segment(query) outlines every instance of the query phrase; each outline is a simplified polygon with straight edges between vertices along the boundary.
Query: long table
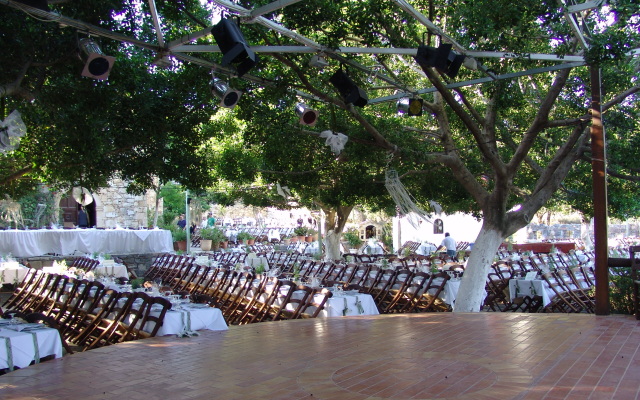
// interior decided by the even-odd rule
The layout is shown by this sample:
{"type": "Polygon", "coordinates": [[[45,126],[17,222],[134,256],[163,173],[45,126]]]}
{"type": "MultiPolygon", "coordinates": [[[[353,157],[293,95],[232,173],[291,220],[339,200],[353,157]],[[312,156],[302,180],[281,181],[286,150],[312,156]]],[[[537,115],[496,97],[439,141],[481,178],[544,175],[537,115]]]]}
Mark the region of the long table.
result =
{"type": "Polygon", "coordinates": [[[13,324],[8,320],[0,320],[0,369],[7,369],[12,370],[16,367],[21,368],[27,367],[32,361],[39,362],[41,358],[52,355],[56,358],[62,357],[62,343],[59,333],[56,329],[48,328],[39,324],[13,324]]]}
{"type": "Polygon", "coordinates": [[[154,253],[161,253],[173,251],[173,243],[170,231],[157,229],[149,230],[114,229],[40,229],[36,230],[6,230],[0,231],[0,254],[10,254],[16,257],[31,257],[49,254],[64,255],[71,255],[77,252],[84,254],[98,253],[119,254],[154,253]]]}

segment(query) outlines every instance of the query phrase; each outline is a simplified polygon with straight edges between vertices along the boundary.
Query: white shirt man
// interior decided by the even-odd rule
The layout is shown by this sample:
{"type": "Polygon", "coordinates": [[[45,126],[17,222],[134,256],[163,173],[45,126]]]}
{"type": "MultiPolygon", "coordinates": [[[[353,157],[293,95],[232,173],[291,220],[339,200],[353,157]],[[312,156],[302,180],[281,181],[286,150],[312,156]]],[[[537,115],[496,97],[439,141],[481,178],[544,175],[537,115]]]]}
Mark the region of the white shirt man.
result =
{"type": "Polygon", "coordinates": [[[442,241],[441,243],[441,247],[445,247],[447,251],[447,255],[453,259],[453,260],[457,261],[457,245],[455,241],[450,235],[449,232],[445,233],[445,237],[442,241]]]}

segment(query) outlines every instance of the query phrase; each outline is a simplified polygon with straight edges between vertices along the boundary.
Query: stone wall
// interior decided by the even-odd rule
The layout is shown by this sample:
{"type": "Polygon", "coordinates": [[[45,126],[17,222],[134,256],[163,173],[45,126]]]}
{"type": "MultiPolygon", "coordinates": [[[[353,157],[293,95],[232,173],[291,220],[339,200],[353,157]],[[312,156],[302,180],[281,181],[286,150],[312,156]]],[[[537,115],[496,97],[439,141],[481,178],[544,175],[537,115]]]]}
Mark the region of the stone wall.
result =
{"type": "Polygon", "coordinates": [[[136,228],[149,226],[148,215],[149,204],[154,204],[155,198],[155,192],[149,191],[144,195],[133,195],[126,192],[127,183],[119,179],[115,179],[110,182],[110,187],[101,189],[93,195],[96,202],[96,208],[97,220],[100,227],[113,228],[117,226],[124,227],[131,227],[136,228]]]}

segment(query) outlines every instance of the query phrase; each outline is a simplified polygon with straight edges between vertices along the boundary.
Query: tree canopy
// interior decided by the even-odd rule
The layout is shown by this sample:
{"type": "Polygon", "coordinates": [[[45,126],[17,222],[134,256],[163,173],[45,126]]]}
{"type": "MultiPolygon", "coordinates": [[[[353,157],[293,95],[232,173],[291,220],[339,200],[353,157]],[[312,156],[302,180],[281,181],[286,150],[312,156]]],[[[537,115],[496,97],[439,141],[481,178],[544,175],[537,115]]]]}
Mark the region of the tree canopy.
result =
{"type": "MultiPolygon", "coordinates": [[[[121,174],[139,188],[149,186],[152,174],[193,187],[244,185],[268,189],[268,195],[246,192],[257,201],[272,202],[275,183],[288,186],[302,199],[346,214],[356,203],[391,211],[394,205],[384,190],[385,171],[395,169],[419,204],[434,198],[448,211],[476,212],[484,221],[463,280],[456,310],[477,311],[487,270],[501,241],[525,225],[550,200],[589,213],[590,68],[601,68],[605,96],[602,101],[609,141],[612,212],[622,216],[638,212],[630,187],[638,179],[637,152],[639,8],[634,0],[619,0],[587,7],[563,7],[556,1],[529,2],[470,0],[463,3],[444,0],[415,0],[311,1],[280,4],[267,1],[158,2],[157,32],[148,3],[130,0],[92,11],[71,3],[61,3],[59,12],[104,27],[119,34],[120,44],[103,34],[102,44],[117,54],[118,63],[106,83],[80,79],[72,62],[62,63],[65,74],[46,74],[35,82],[42,91],[31,104],[17,91],[3,91],[11,107],[20,105],[34,128],[19,150],[9,156],[15,173],[26,170],[39,179],[99,184],[112,174],[121,174]],[[225,64],[210,30],[222,14],[237,17],[244,38],[261,55],[258,64],[240,78],[233,67],[225,64]],[[457,74],[418,64],[414,58],[420,45],[438,48],[446,42],[467,59],[457,74]],[[236,107],[225,115],[210,97],[208,69],[244,93],[236,107]],[[329,80],[340,69],[369,97],[363,109],[346,100],[329,80]],[[292,107],[301,100],[321,112],[316,127],[299,126],[292,107]],[[423,100],[423,117],[398,116],[396,101],[405,97],[423,100]],[[338,155],[331,152],[318,135],[327,130],[348,135],[347,147],[338,155]],[[172,66],[164,71],[149,66],[150,59],[170,55],[172,66]],[[326,68],[310,65],[311,55],[326,56],[326,68]]],[[[4,9],[18,29],[45,30],[56,24],[39,21],[13,10],[4,9]]],[[[48,41],[62,41],[71,49],[78,32],[56,27],[57,32],[40,37],[39,47],[49,49],[48,41]]],[[[2,77],[7,86],[25,87],[19,71],[36,72],[23,61],[2,77]]]]}

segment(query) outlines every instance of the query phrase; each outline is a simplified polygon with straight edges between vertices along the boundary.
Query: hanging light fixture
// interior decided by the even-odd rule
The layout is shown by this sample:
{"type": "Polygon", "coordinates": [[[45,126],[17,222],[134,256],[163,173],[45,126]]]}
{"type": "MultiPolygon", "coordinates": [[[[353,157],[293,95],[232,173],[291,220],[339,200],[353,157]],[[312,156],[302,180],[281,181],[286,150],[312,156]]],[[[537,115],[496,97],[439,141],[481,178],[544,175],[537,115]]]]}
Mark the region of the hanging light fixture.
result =
{"type": "Polygon", "coordinates": [[[340,93],[346,103],[350,103],[358,107],[364,107],[368,102],[368,97],[365,91],[358,87],[342,69],[342,67],[333,74],[329,80],[340,93]]]}
{"type": "Polygon", "coordinates": [[[228,83],[219,78],[214,76],[210,83],[210,87],[212,95],[221,100],[219,105],[223,107],[229,108],[233,108],[238,102],[242,93],[230,87],[228,83]]]}
{"type": "Polygon", "coordinates": [[[258,61],[258,57],[249,47],[238,25],[230,19],[224,18],[210,30],[223,54],[222,63],[223,67],[233,63],[240,78],[242,76],[256,65],[258,61]]]}
{"type": "Polygon", "coordinates": [[[405,97],[398,100],[397,105],[397,112],[401,114],[405,114],[405,113],[409,116],[422,116],[422,109],[424,100],[420,98],[411,98],[405,97]]]}
{"type": "Polygon", "coordinates": [[[310,108],[304,103],[297,103],[295,107],[295,111],[299,118],[299,123],[303,125],[311,126],[315,126],[319,116],[319,112],[310,108]]]}
{"type": "Polygon", "coordinates": [[[454,79],[465,59],[465,55],[460,55],[452,51],[452,44],[448,43],[442,43],[436,48],[431,47],[424,45],[420,45],[414,58],[424,71],[425,69],[430,67],[434,67],[440,72],[445,74],[454,79]]]}
{"type": "Polygon", "coordinates": [[[81,75],[98,80],[106,80],[115,62],[115,57],[104,55],[99,45],[92,38],[84,38],[79,41],[80,55],[81,59],[85,64],[81,75]]]}

